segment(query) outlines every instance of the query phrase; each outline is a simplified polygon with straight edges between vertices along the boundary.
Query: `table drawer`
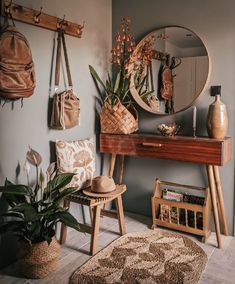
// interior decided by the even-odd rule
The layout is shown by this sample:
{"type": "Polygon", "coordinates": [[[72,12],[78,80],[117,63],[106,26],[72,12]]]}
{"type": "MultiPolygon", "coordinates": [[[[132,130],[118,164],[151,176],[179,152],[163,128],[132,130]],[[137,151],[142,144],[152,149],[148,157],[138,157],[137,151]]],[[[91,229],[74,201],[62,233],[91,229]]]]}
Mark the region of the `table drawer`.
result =
{"type": "Polygon", "coordinates": [[[144,157],[192,162],[199,163],[217,165],[222,165],[230,159],[231,153],[231,138],[219,139],[221,140],[206,138],[197,138],[180,136],[172,137],[168,137],[149,135],[140,135],[136,134],[126,135],[100,134],[100,151],[103,153],[112,153],[124,155],[144,157]]]}

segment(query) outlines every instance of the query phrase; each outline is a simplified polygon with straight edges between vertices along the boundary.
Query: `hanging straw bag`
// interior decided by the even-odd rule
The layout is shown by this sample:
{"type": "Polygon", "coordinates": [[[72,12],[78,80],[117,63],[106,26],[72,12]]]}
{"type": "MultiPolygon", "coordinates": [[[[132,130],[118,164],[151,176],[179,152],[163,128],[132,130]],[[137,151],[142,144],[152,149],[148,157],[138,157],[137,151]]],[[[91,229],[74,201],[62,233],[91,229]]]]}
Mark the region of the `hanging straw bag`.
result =
{"type": "Polygon", "coordinates": [[[63,46],[65,61],[68,80],[69,89],[57,94],[53,96],[52,106],[52,110],[50,124],[51,128],[60,130],[67,129],[74,127],[79,124],[79,116],[80,112],[79,105],[79,100],[73,92],[73,88],[71,75],[70,71],[68,58],[65,40],[64,32],[61,28],[58,32],[58,36],[57,41],[58,41],[57,48],[56,60],[55,75],[55,86],[58,87],[59,85],[60,74],[61,52],[61,41],[63,46]]]}
{"type": "Polygon", "coordinates": [[[138,114],[136,110],[133,105],[131,105],[127,108],[121,103],[119,99],[118,98],[118,102],[113,107],[106,101],[105,101],[100,113],[101,134],[102,133],[124,134],[129,134],[137,131],[138,129],[138,114]]]}

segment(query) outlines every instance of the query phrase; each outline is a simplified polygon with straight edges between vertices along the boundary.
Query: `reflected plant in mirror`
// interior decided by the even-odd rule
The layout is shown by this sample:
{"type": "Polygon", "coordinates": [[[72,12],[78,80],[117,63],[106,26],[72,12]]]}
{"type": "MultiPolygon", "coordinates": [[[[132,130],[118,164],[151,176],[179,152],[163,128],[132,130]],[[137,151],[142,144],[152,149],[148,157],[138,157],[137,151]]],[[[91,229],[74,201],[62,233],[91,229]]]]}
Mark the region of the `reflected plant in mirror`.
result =
{"type": "Polygon", "coordinates": [[[193,32],[186,28],[174,26],[175,27],[165,27],[152,32],[144,37],[135,48],[130,59],[128,69],[128,74],[130,77],[130,90],[133,97],[138,104],[144,109],[150,112],[158,114],[172,114],[186,109],[192,105],[192,104],[202,92],[208,79],[209,71],[209,58],[207,50],[201,39],[193,32]]]}

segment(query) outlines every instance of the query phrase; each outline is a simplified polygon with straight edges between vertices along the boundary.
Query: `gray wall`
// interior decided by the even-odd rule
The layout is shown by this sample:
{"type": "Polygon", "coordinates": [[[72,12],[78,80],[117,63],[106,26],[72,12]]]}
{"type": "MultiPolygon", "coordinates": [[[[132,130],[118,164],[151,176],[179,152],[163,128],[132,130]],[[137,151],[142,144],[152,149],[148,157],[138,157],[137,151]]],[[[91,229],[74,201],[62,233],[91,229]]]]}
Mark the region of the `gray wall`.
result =
{"type": "MultiPolygon", "coordinates": [[[[234,15],[235,3],[233,0],[216,1],[212,0],[199,0],[195,1],[181,0],[149,0],[145,1],[141,0],[113,0],[113,37],[118,30],[120,21],[123,16],[130,16],[132,21],[132,30],[136,39],[139,40],[150,31],[160,27],[172,25],[178,25],[186,27],[192,30],[199,35],[209,50],[212,64],[212,70],[208,88],[195,103],[198,108],[198,128],[197,135],[207,135],[206,130],[206,117],[208,106],[213,100],[209,95],[209,86],[218,84],[222,86],[222,100],[227,104],[229,117],[229,125],[228,136],[234,137],[235,79],[234,81],[235,67],[235,19],[234,15]]],[[[127,158],[124,171],[125,173],[124,182],[127,184],[128,190],[125,194],[124,207],[127,210],[147,215],[151,215],[150,206],[150,198],[153,188],[155,178],[176,182],[201,186],[207,185],[205,166],[196,165],[185,163],[150,159],[136,158],[127,158]]],[[[156,132],[157,125],[161,123],[167,123],[177,120],[183,127],[183,133],[187,135],[191,135],[192,115],[192,107],[190,109],[179,114],[166,117],[161,117],[144,112],[140,110],[140,130],[143,132],[156,132]]],[[[228,217],[229,229],[231,235],[233,231],[234,186],[234,159],[221,169],[221,176],[225,200],[226,212],[228,217]]]]}
{"type": "MultiPolygon", "coordinates": [[[[50,146],[49,142],[58,139],[72,140],[75,139],[83,139],[89,137],[95,137],[95,100],[96,90],[88,69],[89,64],[95,67],[97,71],[102,77],[106,77],[106,73],[109,67],[108,57],[111,46],[111,24],[112,15],[111,0],[69,0],[65,1],[55,0],[34,1],[30,0],[14,1],[14,2],[38,10],[43,6],[43,12],[62,18],[65,13],[67,19],[81,24],[85,21],[84,31],[81,39],[69,36],[66,36],[67,45],[74,84],[74,91],[79,95],[81,106],[81,114],[80,125],[72,129],[63,131],[50,130],[47,126],[48,93],[50,66],[53,42],[54,32],[47,30],[16,22],[16,25],[29,41],[31,46],[36,70],[37,86],[34,94],[30,99],[25,99],[23,108],[22,109],[19,102],[15,103],[14,110],[11,110],[11,105],[9,104],[0,109],[0,183],[1,185],[7,176],[11,181],[16,181],[16,169],[19,162],[21,170],[18,180],[20,182],[26,182],[25,176],[22,170],[22,166],[24,162],[26,153],[29,145],[40,153],[43,158],[43,168],[45,170],[51,159],[50,146]]],[[[14,242],[6,242],[6,239],[0,239],[0,267],[6,264],[13,258],[15,251],[14,242]]],[[[5,205],[0,195],[0,210],[5,211],[5,205]]],[[[99,155],[97,155],[97,174],[100,170],[100,162],[99,155]]],[[[31,179],[35,175],[32,171],[31,179]]]]}

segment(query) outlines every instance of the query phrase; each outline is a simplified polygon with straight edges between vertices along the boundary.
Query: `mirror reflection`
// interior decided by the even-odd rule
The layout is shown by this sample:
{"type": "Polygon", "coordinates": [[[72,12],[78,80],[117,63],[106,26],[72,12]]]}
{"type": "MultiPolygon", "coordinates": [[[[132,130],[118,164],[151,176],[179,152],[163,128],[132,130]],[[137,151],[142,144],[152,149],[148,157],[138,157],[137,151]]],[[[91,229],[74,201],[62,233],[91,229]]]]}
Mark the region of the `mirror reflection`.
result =
{"type": "Polygon", "coordinates": [[[209,70],[209,59],[207,51],[201,39],[193,32],[185,28],[179,27],[166,27],[155,31],[144,37],[137,46],[133,53],[129,67],[129,74],[131,77],[131,92],[134,98],[141,107],[150,112],[160,114],[170,114],[175,113],[190,107],[195,100],[201,93],[207,81],[209,70]]]}

